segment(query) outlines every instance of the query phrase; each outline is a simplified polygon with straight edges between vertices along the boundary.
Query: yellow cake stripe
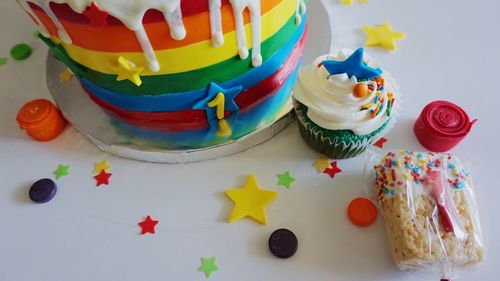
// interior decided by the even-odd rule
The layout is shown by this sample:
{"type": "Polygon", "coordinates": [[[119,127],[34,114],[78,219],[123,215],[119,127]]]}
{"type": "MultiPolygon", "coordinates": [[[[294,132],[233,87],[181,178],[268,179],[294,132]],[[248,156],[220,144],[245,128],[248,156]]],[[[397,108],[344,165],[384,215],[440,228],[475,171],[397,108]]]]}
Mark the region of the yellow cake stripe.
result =
{"type": "MultiPolygon", "coordinates": [[[[148,64],[142,52],[102,52],[85,49],[77,46],[61,43],[71,58],[75,61],[95,71],[108,74],[116,74],[117,62],[119,57],[123,57],[137,66],[143,66],[144,70],[140,75],[160,75],[171,74],[190,71],[216,64],[238,55],[236,31],[233,31],[224,35],[224,44],[220,47],[213,47],[211,39],[180,48],[159,51],[155,52],[156,56],[161,68],[159,72],[153,72],[148,69],[148,64]]],[[[266,14],[262,16],[262,41],[266,40],[280,30],[295,13],[296,5],[296,0],[284,0],[266,14]]],[[[245,28],[249,48],[252,48],[251,35],[251,27],[248,23],[245,28]]],[[[57,37],[52,40],[58,41],[57,37]]]]}

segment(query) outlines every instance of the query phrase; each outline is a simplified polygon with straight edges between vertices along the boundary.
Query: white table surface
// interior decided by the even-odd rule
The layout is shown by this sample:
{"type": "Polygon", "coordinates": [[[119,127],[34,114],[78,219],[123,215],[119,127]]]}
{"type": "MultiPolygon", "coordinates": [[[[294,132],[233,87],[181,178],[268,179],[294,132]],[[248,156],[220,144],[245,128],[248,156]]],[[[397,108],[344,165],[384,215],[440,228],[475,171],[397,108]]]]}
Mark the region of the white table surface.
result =
{"type": "MultiPolygon", "coordinates": [[[[317,155],[303,143],[294,125],[269,142],[243,153],[221,159],[193,164],[173,165],[152,164],[117,158],[102,152],[70,127],[55,142],[37,143],[16,127],[15,118],[18,109],[29,99],[49,96],[45,83],[44,65],[47,48],[33,37],[34,26],[13,0],[0,1],[0,57],[8,57],[10,47],[19,42],[27,42],[35,48],[32,57],[22,62],[9,61],[0,71],[0,281],[47,280],[57,281],[120,280],[205,280],[204,275],[196,270],[200,264],[200,257],[217,257],[220,268],[209,280],[439,280],[437,275],[400,272],[394,265],[389,254],[383,221],[379,218],[374,225],[363,229],[351,225],[345,216],[346,206],[352,198],[364,195],[361,177],[364,157],[338,162],[344,171],[333,180],[317,173],[311,166],[317,155]],[[265,227],[247,219],[231,224],[225,222],[233,204],[222,194],[225,189],[242,186],[248,173],[255,173],[262,187],[280,192],[278,199],[267,208],[269,224],[265,227]],[[70,175],[58,181],[59,193],[49,204],[35,205],[28,200],[27,191],[31,183],[40,178],[52,176],[52,171],[61,163],[72,165],[70,175]],[[297,235],[300,243],[298,253],[290,260],[280,260],[271,256],[266,245],[270,232],[281,227],[291,228],[297,235]],[[113,174],[110,187],[96,188],[91,174],[94,163],[105,159],[110,160],[113,174]],[[137,223],[149,214],[160,220],[156,234],[140,236],[137,223]],[[276,186],[276,174],[289,169],[296,180],[291,190],[276,186]]],[[[394,53],[372,48],[367,50],[396,77],[404,92],[404,111],[389,136],[388,148],[422,150],[412,132],[412,124],[422,108],[432,100],[447,99],[463,106],[473,118],[479,119],[471,134],[452,152],[473,162],[480,192],[481,212],[489,256],[481,266],[461,274],[460,280],[499,280],[496,265],[500,257],[500,228],[497,217],[500,212],[498,180],[498,153],[500,97],[497,84],[500,64],[499,48],[500,2],[493,0],[469,1],[433,1],[370,0],[367,5],[340,6],[336,0],[325,0],[333,19],[335,47],[358,47],[365,39],[360,27],[389,21],[396,30],[406,32],[408,37],[398,43],[399,49],[394,53]]],[[[329,24],[323,19],[321,24],[311,24],[309,47],[324,48],[319,38],[329,24]]],[[[310,19],[321,10],[318,0],[310,0],[310,19]]]]}

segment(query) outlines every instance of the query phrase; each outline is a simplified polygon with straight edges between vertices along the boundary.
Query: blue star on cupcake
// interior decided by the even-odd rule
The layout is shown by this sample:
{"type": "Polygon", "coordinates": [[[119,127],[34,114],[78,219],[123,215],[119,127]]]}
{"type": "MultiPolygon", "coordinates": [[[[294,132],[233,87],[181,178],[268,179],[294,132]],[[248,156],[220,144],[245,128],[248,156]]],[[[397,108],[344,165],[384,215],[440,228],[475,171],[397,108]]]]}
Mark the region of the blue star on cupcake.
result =
{"type": "Polygon", "coordinates": [[[324,60],[323,65],[331,75],[346,73],[350,79],[353,75],[359,80],[370,80],[378,77],[382,75],[382,70],[378,68],[373,68],[367,65],[363,62],[364,50],[363,48],[359,48],[349,56],[346,60],[342,61],[324,60]]]}
{"type": "Polygon", "coordinates": [[[209,106],[209,103],[215,99],[219,93],[223,93],[225,98],[224,101],[224,109],[231,111],[239,111],[239,108],[235,101],[236,96],[240,94],[243,90],[242,86],[238,86],[226,89],[223,88],[219,85],[213,82],[211,82],[207,90],[207,93],[205,97],[196,103],[193,107],[193,109],[203,109],[207,111],[207,118],[210,120],[216,120],[216,108],[209,106]]]}

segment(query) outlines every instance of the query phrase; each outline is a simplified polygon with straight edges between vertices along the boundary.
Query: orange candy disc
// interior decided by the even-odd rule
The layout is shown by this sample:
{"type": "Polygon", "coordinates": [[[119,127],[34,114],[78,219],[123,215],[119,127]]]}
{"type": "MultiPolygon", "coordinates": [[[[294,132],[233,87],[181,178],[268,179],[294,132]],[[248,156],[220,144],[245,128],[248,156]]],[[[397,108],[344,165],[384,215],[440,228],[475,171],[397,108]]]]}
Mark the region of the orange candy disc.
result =
{"type": "Polygon", "coordinates": [[[349,220],[354,224],[358,226],[363,227],[371,225],[375,221],[377,217],[377,211],[376,207],[372,201],[368,199],[364,198],[357,198],[349,203],[347,212],[349,220]]]}
{"type": "Polygon", "coordinates": [[[368,86],[366,84],[362,83],[359,83],[355,85],[353,89],[353,95],[357,98],[363,98],[367,96],[369,92],[368,86]]]}
{"type": "Polygon", "coordinates": [[[63,117],[60,112],[50,101],[43,99],[38,99],[26,103],[19,111],[16,119],[18,124],[21,129],[26,130],[28,134],[34,139],[38,141],[49,141],[54,139],[60,135],[64,129],[66,124],[66,120],[63,117]]]}

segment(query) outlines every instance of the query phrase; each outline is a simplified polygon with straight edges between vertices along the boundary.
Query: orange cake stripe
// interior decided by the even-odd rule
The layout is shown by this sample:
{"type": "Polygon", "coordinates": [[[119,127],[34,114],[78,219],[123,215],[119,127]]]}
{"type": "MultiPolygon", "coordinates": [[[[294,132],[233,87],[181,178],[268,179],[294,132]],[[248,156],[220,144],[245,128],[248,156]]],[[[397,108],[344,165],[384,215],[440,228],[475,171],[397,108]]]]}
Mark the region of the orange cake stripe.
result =
{"type": "MultiPolygon", "coordinates": [[[[63,25],[72,38],[74,45],[85,49],[106,52],[142,52],[142,49],[138,41],[134,32],[129,29],[124,25],[112,25],[95,28],[89,25],[60,20],[63,25]]],[[[211,39],[209,12],[207,11],[183,19],[187,34],[185,39],[181,40],[176,40],[171,37],[169,27],[166,21],[150,23],[145,23],[144,26],[148,34],[154,50],[164,50],[184,47],[191,44],[211,39]]],[[[223,30],[225,34],[229,33],[235,30],[234,20],[232,7],[229,3],[221,7],[223,30]]],[[[35,9],[34,11],[44,24],[53,37],[58,37],[58,33],[57,29],[48,16],[39,9],[35,9]]],[[[261,2],[261,14],[264,15],[277,6],[280,2],[289,0],[266,0],[261,2]]],[[[245,24],[250,23],[250,17],[247,9],[244,13],[245,24]]]]}

